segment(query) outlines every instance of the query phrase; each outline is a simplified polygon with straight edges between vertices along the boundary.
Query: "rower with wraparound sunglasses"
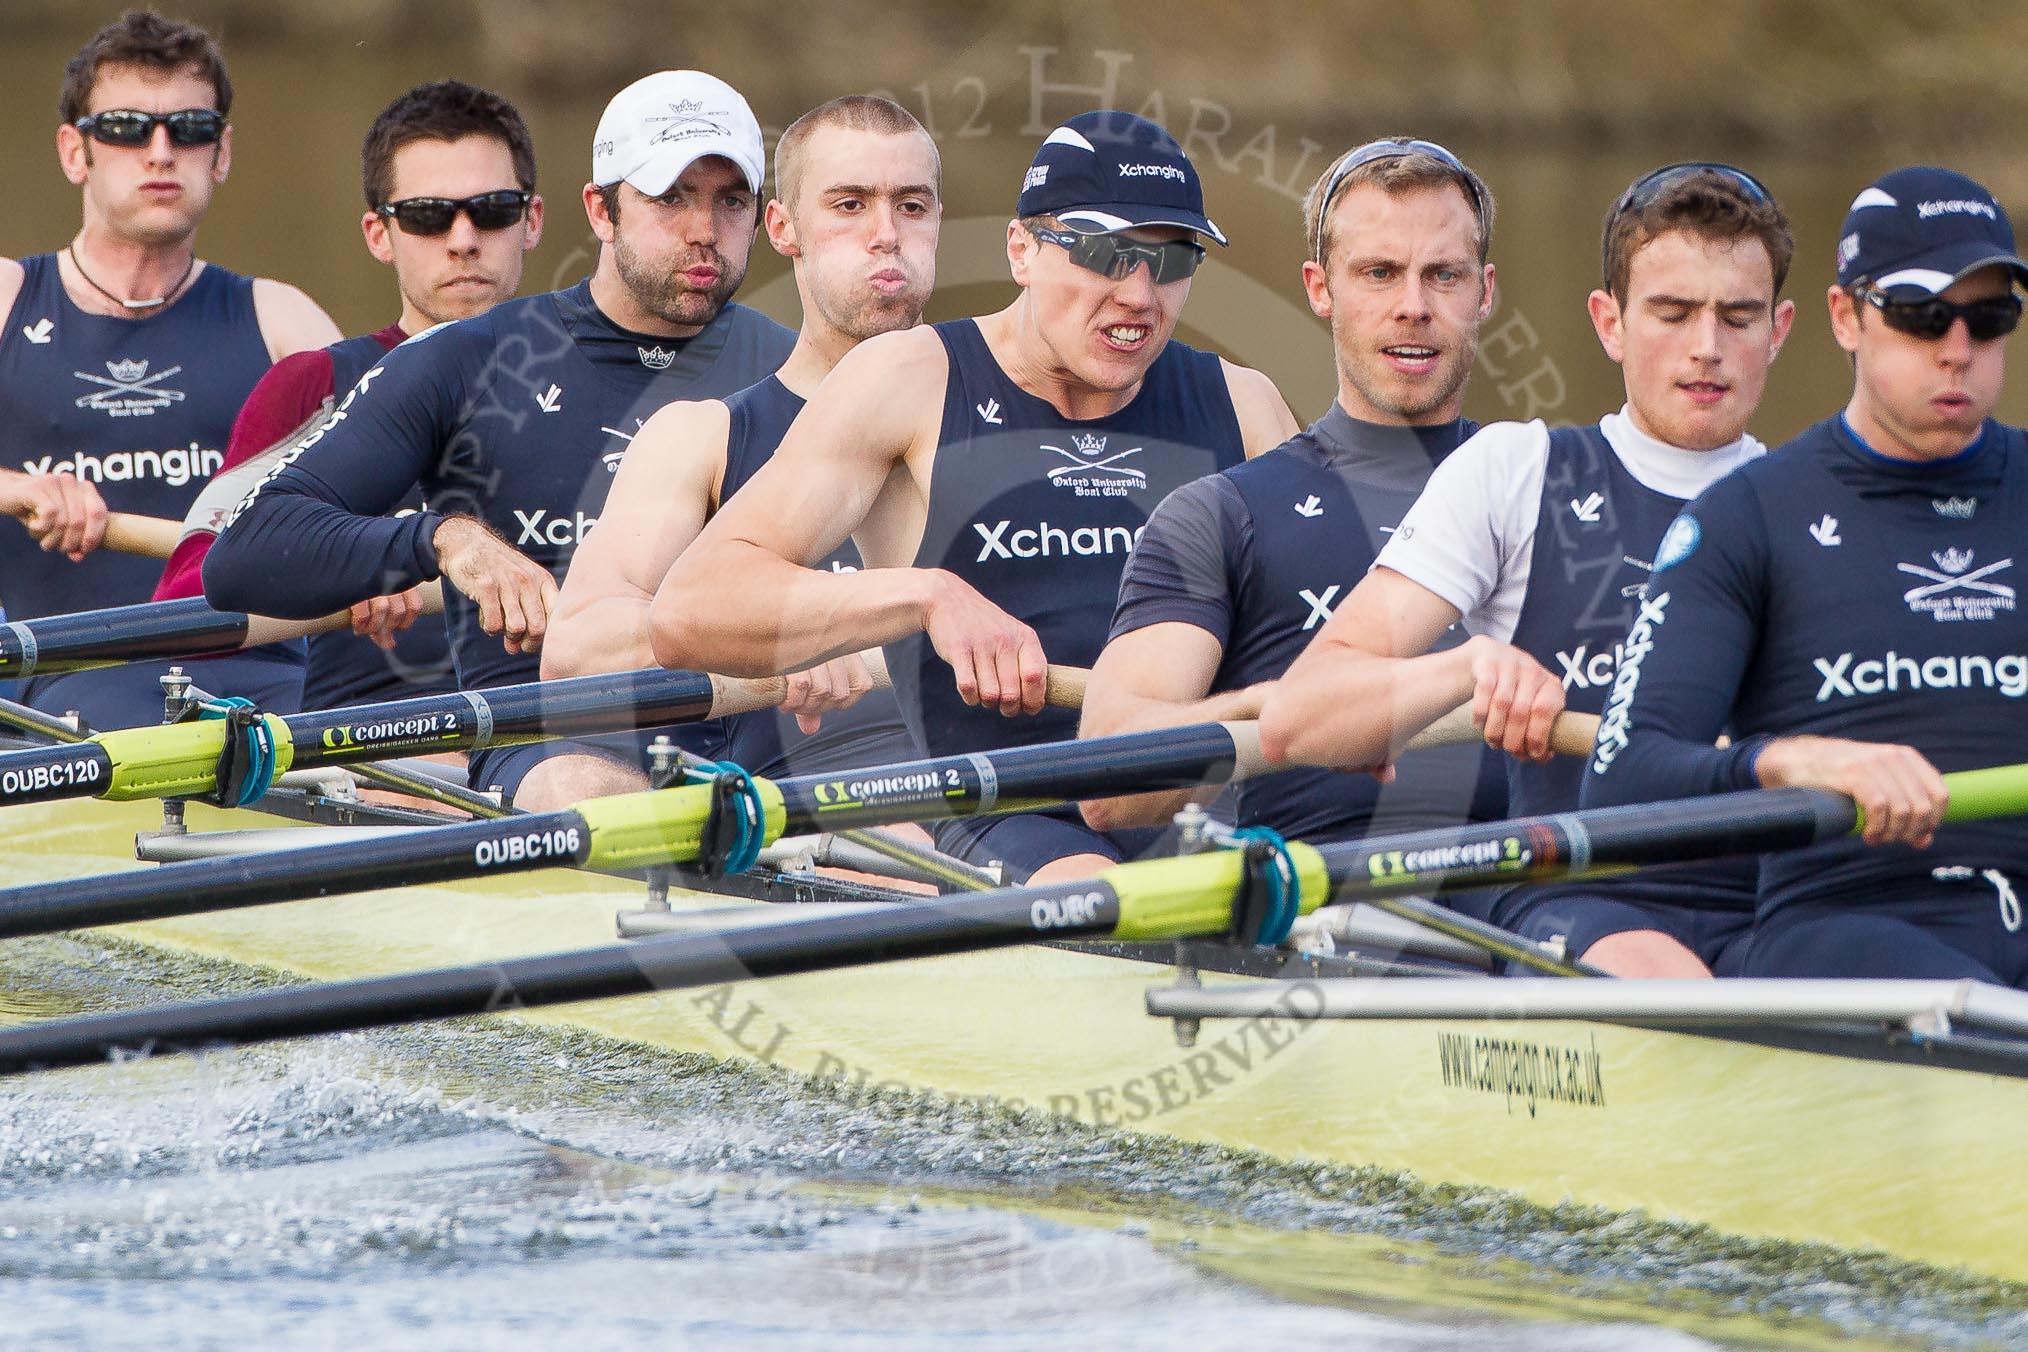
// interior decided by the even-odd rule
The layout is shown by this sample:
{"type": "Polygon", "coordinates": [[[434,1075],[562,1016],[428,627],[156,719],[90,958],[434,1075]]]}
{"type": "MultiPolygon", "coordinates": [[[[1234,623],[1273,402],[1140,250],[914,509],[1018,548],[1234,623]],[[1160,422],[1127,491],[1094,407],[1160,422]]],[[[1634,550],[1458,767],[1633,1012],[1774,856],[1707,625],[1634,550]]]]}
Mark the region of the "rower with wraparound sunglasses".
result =
{"type": "MultiPolygon", "coordinates": [[[[649,612],[653,653],[663,664],[751,674],[799,671],[828,656],[883,644],[903,717],[924,753],[942,755],[1074,737],[1076,714],[1043,708],[1046,661],[1088,666],[1103,645],[1125,557],[1156,504],[1174,487],[1277,445],[1296,425],[1268,378],[1171,340],[1207,239],[1226,242],[1206,215],[1198,173],[1175,140],[1152,121],[1122,112],[1091,112],[1053,129],[1028,167],[1005,243],[1018,298],[999,313],[871,337],[842,357],[766,463],[674,563],[649,612]],[[851,536],[868,567],[849,574],[806,568],[851,536]]],[[[1124,847],[1066,812],[942,822],[937,844],[968,859],[1003,861],[1016,879],[1072,878],[1119,860],[1124,847]]]]}
{"type": "MultiPolygon", "coordinates": [[[[0,439],[0,510],[27,527],[0,526],[0,602],[13,620],[144,601],[160,575],[159,563],[99,550],[107,510],[181,519],[223,454],[236,413],[271,362],[336,341],[340,333],[321,309],[294,286],[236,275],[196,257],[194,235],[230,165],[232,88],[219,47],[199,28],[136,11],[97,33],[67,65],[55,145],[64,175],[81,190],[83,221],[71,244],[56,253],[0,263],[0,439]]],[[[160,720],[162,663],[138,665],[28,681],[25,698],[50,712],[78,711],[98,729],[160,720]]],[[[248,697],[282,712],[297,708],[304,669],[300,642],[184,665],[201,688],[248,697]]]]}
{"type": "MultiPolygon", "coordinates": [[[[515,295],[526,255],[539,242],[544,201],[534,193],[536,163],[532,138],[517,108],[497,95],[460,81],[443,79],[403,92],[377,115],[361,145],[366,210],[359,224],[372,257],[392,267],[400,298],[400,318],[382,329],[280,361],[261,379],[235,421],[224,464],[193,503],[154,600],[202,596],[201,566],[227,514],[255,485],[325,422],[356,382],[398,344],[432,326],[478,315],[515,295]]],[[[302,704],[310,710],[413,697],[457,689],[442,620],[421,617],[417,588],[391,597],[375,597],[352,606],[353,630],[311,638],[302,704]]],[[[425,505],[419,485],[405,493],[402,506],[411,512],[425,505]]]]}
{"type": "Polygon", "coordinates": [[[1864,838],[1768,857],[1762,866],[1759,926],[1745,968],[1750,976],[1970,978],[2028,987],[2028,940],[2019,888],[2028,883],[2028,840],[2008,824],[1943,825],[1944,773],[2028,757],[2028,612],[2018,607],[2018,561],[2028,559],[2028,434],[1990,418],[2003,386],[2006,336],[2018,325],[2028,270],[2003,209],[1984,186],[1946,168],[1909,167],[1886,174],[1857,195],[1844,221],[1828,300],[1833,336],[1854,361],[1854,389],[1845,409],[1704,494],[1673,524],[1649,597],[1657,613],[1640,676],[1610,705],[1584,789],[1587,802],[1651,801],[1740,788],[1806,786],[1850,794],[1864,811],[1864,838]],[[1729,726],[1733,743],[1714,749],[1712,734],[1729,726]]]}
{"type": "MultiPolygon", "coordinates": [[[[1470,701],[1488,743],[1509,753],[1509,811],[1518,816],[1574,809],[1583,767],[1575,759],[1550,760],[1550,725],[1565,708],[1599,714],[1613,690],[1641,672],[1645,582],[1669,524],[1689,499],[1764,449],[1745,431],[1793,318],[1793,302],[1778,299],[1794,250],[1786,217],[1767,189],[1749,173],[1723,164],[1667,165],[1634,182],[1605,215],[1602,287],[1588,296],[1588,310],[1604,352],[1622,367],[1627,404],[1592,425],[1549,427],[1543,421],[1492,423],[1444,460],[1361,580],[1265,700],[1262,739],[1271,758],[1349,768],[1391,764],[1411,737],[1452,708],[1470,701]],[[1432,649],[1456,622],[1472,636],[1460,647],[1432,649]]],[[[1524,885],[1456,904],[1619,975],[1697,977],[1734,970],[1751,927],[1755,878],[1750,859],[1604,883],[1524,885]]]]}

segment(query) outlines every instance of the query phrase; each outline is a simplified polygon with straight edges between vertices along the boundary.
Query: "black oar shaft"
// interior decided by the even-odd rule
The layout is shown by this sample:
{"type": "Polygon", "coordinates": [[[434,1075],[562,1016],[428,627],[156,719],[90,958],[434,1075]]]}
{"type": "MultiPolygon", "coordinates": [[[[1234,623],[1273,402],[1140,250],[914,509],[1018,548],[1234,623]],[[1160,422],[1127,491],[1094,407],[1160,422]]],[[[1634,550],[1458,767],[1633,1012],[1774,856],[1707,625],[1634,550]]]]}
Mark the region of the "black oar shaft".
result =
{"type": "Polygon", "coordinates": [[[55,674],[154,658],[169,658],[240,647],[246,641],[250,621],[246,613],[214,611],[201,597],[12,621],[0,625],[0,679],[55,674]]]}
{"type": "Polygon", "coordinates": [[[643,670],[500,687],[288,716],[285,720],[295,747],[293,764],[296,768],[377,759],[408,752],[457,751],[550,738],[634,730],[704,719],[712,715],[714,689],[708,674],[680,670],[643,670]]]}
{"type": "Polygon", "coordinates": [[[1580,874],[1593,876],[1662,864],[1803,847],[1852,834],[1857,819],[1850,799],[1811,789],[1749,791],[1674,802],[1601,809],[1372,838],[1359,842],[1319,846],[1343,899],[1397,892],[1449,892],[1497,884],[1580,874]]]}
{"type": "Polygon", "coordinates": [[[0,1031],[0,1075],[98,1062],[121,1055],[170,1053],[683,988],[860,964],[1010,945],[1038,938],[1110,932],[1118,918],[1118,903],[1105,885],[1086,882],[880,909],[796,918],[788,923],[762,923],[701,935],[672,936],[575,952],[334,984],[286,988],[256,995],[77,1019],[0,1031]]]}
{"type": "Polygon", "coordinates": [[[828,831],[913,819],[1014,812],[1058,805],[1067,800],[1198,787],[1230,778],[1237,756],[1233,734],[1222,724],[1202,724],[1150,733],[1019,747],[897,764],[836,776],[805,776],[776,781],[787,813],[787,832],[828,831]]]}

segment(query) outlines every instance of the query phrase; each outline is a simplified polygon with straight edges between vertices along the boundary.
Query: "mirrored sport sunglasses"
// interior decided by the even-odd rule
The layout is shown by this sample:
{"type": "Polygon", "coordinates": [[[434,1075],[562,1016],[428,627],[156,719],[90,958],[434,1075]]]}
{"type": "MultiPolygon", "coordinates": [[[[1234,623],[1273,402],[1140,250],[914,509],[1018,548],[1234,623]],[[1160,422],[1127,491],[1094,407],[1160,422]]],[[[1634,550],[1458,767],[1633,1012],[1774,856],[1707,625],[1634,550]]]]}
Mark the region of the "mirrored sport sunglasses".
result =
{"type": "Polygon", "coordinates": [[[461,210],[467,215],[476,229],[489,231],[505,229],[521,221],[526,213],[533,193],[520,190],[499,190],[461,199],[418,197],[383,203],[374,208],[377,214],[395,221],[405,233],[417,236],[435,236],[449,232],[461,210]]]}
{"type": "Polygon", "coordinates": [[[73,125],[103,144],[126,147],[141,147],[149,143],[157,126],[166,126],[172,146],[193,147],[215,144],[221,139],[226,123],[224,115],[212,109],[193,108],[162,114],[126,109],[102,111],[80,118],[73,125]]]}
{"type": "Polygon", "coordinates": [[[1181,240],[1153,243],[1131,240],[1115,234],[1082,233],[1036,228],[1032,232],[1039,239],[1063,247],[1074,264],[1116,280],[1127,278],[1139,263],[1147,263],[1153,283],[1158,285],[1191,277],[1205,257],[1206,249],[1193,241],[1181,240]]]}
{"type": "Polygon", "coordinates": [[[1959,318],[1964,319],[1970,339],[1984,343],[2015,331],[2024,312],[2022,299],[2012,293],[1956,304],[1936,297],[1914,300],[1896,300],[1877,290],[1866,286],[1852,292],[1877,310],[1888,327],[1925,341],[1943,338],[1959,318]]]}
{"type": "Polygon", "coordinates": [[[1486,232],[1487,206],[1477,178],[1454,153],[1438,143],[1417,139],[1383,138],[1350,150],[1338,163],[1324,191],[1316,215],[1315,237],[1311,240],[1313,254],[1320,254],[1323,226],[1337,193],[1351,174],[1362,167],[1382,160],[1403,158],[1411,154],[1420,153],[1436,160],[1457,175],[1460,183],[1468,192],[1480,232],[1486,232]]]}

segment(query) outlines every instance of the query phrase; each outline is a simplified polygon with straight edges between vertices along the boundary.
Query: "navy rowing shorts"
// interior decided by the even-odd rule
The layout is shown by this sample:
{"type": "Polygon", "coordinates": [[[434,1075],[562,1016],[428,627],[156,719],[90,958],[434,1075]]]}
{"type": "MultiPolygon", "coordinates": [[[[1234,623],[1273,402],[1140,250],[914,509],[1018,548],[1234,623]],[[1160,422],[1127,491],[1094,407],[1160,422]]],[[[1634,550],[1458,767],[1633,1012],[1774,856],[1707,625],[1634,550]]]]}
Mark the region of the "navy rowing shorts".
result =
{"type": "Polygon", "coordinates": [[[1492,908],[1492,922],[1533,941],[1542,943],[1562,935],[1567,955],[1580,960],[1593,945],[1607,936],[1641,930],[1660,931],[1678,940],[1718,976],[1740,975],[1750,947],[1754,916],[1750,910],[1682,907],[1654,900],[1635,900],[1553,891],[1546,894],[1526,889],[1503,896],[1492,908]]]}

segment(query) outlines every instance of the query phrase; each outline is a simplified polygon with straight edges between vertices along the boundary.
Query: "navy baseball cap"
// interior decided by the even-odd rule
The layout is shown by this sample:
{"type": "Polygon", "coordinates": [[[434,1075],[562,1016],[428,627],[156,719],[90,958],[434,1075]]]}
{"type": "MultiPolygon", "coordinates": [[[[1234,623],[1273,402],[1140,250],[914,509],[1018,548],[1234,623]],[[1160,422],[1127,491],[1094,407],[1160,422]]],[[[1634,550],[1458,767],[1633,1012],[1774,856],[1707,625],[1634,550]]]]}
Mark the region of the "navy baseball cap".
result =
{"type": "Polygon", "coordinates": [[[1017,204],[1018,217],[1052,216],[1067,226],[1093,233],[1114,233],[1142,226],[1175,226],[1199,232],[1224,246],[1229,241],[1204,213],[1202,187],[1197,171],[1174,138],[1155,122],[1128,112],[1109,110],[1084,113],[1055,128],[1045,139],[1028,169],[1017,204]]]}
{"type": "Polygon", "coordinates": [[[1891,171],[1860,192],[1847,211],[1838,246],[1837,284],[1847,288],[1863,283],[1896,298],[1916,299],[1935,295],[1973,271],[1998,264],[2010,268],[2017,280],[2028,284],[2028,262],[2017,255],[2014,235],[2005,211],[1986,188],[1964,175],[1939,166],[1912,166],[1891,171]]]}

